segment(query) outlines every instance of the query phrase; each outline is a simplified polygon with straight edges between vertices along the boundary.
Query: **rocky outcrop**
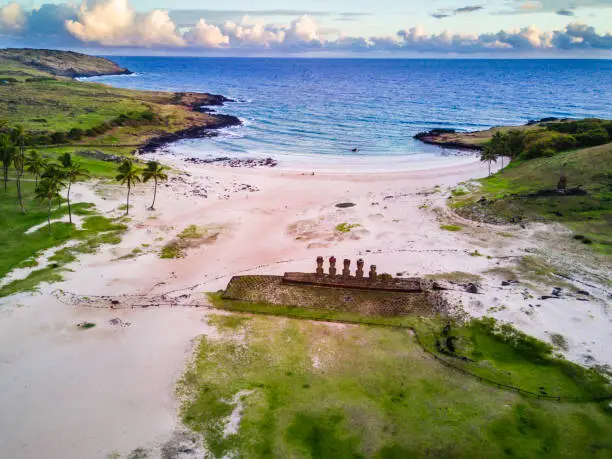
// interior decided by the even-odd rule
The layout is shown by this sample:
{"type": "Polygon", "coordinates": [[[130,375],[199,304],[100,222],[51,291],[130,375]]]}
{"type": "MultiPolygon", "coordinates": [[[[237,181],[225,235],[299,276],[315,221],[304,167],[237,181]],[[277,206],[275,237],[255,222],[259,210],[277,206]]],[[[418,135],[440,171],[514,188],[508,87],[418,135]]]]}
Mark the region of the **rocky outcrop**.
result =
{"type": "Polygon", "coordinates": [[[159,150],[165,146],[171,143],[182,140],[202,138],[216,136],[216,130],[228,127],[237,126],[242,124],[239,118],[231,115],[215,114],[209,116],[211,121],[203,125],[195,126],[172,133],[165,134],[152,138],[142,147],[136,152],[140,154],[147,153],[152,153],[159,150]]]}

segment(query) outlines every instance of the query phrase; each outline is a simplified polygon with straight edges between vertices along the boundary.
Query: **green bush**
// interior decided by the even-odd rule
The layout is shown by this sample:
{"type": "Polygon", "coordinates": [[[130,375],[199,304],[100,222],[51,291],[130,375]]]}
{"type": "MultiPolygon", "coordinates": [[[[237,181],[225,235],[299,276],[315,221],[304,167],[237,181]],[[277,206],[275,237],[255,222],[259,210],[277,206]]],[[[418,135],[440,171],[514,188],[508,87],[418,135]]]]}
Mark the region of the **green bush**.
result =
{"type": "Polygon", "coordinates": [[[580,145],[585,147],[596,146],[604,144],[610,141],[610,137],[606,129],[600,126],[580,133],[576,134],[576,139],[580,145]]]}

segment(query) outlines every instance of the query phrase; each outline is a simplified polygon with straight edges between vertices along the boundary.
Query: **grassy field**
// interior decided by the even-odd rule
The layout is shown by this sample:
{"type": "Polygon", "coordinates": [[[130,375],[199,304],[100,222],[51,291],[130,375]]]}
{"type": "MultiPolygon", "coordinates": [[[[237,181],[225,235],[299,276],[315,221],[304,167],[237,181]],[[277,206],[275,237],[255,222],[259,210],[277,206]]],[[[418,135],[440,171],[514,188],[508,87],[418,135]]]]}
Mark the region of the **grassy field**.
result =
{"type": "Polygon", "coordinates": [[[417,334],[421,343],[429,352],[439,354],[439,346],[447,350],[446,339],[451,335],[455,349],[453,354],[439,355],[455,366],[478,377],[485,378],[500,384],[511,385],[536,394],[566,397],[594,397],[612,394],[612,389],[601,375],[595,371],[586,369],[556,356],[554,347],[522,333],[508,326],[501,326],[488,319],[476,320],[465,323],[442,317],[425,317],[421,315],[381,316],[363,315],[355,312],[276,305],[223,299],[220,293],[209,294],[210,300],[215,307],[232,312],[246,312],[273,316],[395,328],[411,329],[417,334]],[[446,336],[443,331],[448,324],[453,325],[446,336]],[[468,357],[467,361],[458,357],[468,357]]]}
{"type": "MultiPolygon", "coordinates": [[[[358,325],[339,325],[275,317],[232,315],[212,317],[211,321],[221,332],[221,339],[202,338],[193,363],[179,385],[179,392],[185,399],[181,417],[189,426],[204,434],[207,445],[215,458],[234,453],[236,457],[351,458],[481,458],[608,458],[612,457],[612,413],[603,404],[563,404],[526,399],[514,393],[497,390],[443,366],[422,350],[408,330],[358,325]]],[[[506,343],[505,351],[497,345],[495,352],[510,360],[513,356],[506,343]]],[[[520,362],[526,372],[536,365],[520,362]]]]}
{"type": "MultiPolygon", "coordinates": [[[[20,126],[24,128],[26,150],[37,150],[51,162],[64,153],[72,153],[92,178],[114,179],[117,174],[117,162],[126,157],[133,158],[132,153],[152,138],[196,126],[209,125],[215,121],[213,116],[195,111],[191,107],[210,99],[206,95],[126,90],[57,76],[74,70],[91,72],[113,70],[113,63],[100,63],[97,58],[69,53],[30,50],[20,52],[24,62],[8,58],[0,51],[0,134],[20,126]],[[39,65],[52,66],[49,72],[26,63],[33,59],[39,65]]],[[[26,176],[23,183],[27,214],[22,215],[18,207],[14,181],[9,182],[9,191],[0,190],[0,236],[3,242],[0,252],[0,278],[17,267],[34,263],[33,259],[44,250],[72,241],[78,242],[76,248],[62,251],[62,255],[50,266],[35,270],[27,279],[6,285],[0,291],[1,296],[36,287],[39,282],[60,280],[62,266],[78,252],[93,250],[102,242],[116,242],[124,226],[109,221],[87,220],[86,228],[79,230],[66,223],[53,223],[51,236],[45,228],[28,235],[24,234],[26,230],[46,220],[46,206],[33,200],[34,190],[33,177],[26,176]]],[[[92,219],[95,213],[84,204],[74,206],[76,212],[82,212],[92,219]]],[[[53,211],[52,219],[60,218],[68,211],[64,207],[53,211]]],[[[11,164],[10,177],[16,175],[11,164]]]]}
{"type": "MultiPolygon", "coordinates": [[[[0,298],[17,292],[34,290],[40,282],[55,282],[62,279],[61,274],[65,265],[74,260],[78,253],[93,253],[103,244],[116,244],[127,227],[119,222],[112,221],[96,214],[91,204],[84,203],[72,204],[73,214],[84,217],[83,226],[80,230],[66,222],[56,222],[51,224],[51,232],[44,226],[29,234],[25,234],[30,228],[47,222],[47,208],[45,203],[34,199],[34,184],[32,177],[26,176],[26,181],[22,182],[22,186],[27,214],[22,214],[18,205],[14,181],[10,183],[6,193],[3,186],[0,190],[0,214],[4,222],[0,227],[0,238],[3,242],[0,246],[0,279],[15,268],[29,267],[34,269],[27,278],[9,283],[0,288],[0,298]],[[35,258],[43,251],[64,244],[73,240],[75,244],[71,247],[62,249],[51,258],[48,266],[36,266],[35,258]]],[[[58,219],[67,214],[67,207],[62,205],[59,209],[53,204],[52,220],[58,219]]]]}
{"type": "Polygon", "coordinates": [[[529,220],[557,221],[567,225],[578,235],[586,238],[585,242],[601,253],[612,254],[612,143],[600,146],[559,153],[554,156],[511,163],[504,171],[487,178],[480,180],[481,187],[473,188],[469,194],[451,197],[451,204],[460,214],[478,219],[490,220],[503,222],[529,220]],[[528,195],[543,190],[555,190],[562,172],[566,175],[568,188],[580,188],[586,191],[587,195],[577,196],[561,196],[529,197],[528,195]]]}

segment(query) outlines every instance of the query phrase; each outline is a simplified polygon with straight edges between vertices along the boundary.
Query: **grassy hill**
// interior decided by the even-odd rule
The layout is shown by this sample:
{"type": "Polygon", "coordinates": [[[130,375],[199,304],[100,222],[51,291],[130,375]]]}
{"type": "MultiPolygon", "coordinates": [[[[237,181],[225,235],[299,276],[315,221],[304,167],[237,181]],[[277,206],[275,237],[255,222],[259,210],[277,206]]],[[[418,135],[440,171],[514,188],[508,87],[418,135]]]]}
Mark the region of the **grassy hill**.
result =
{"type": "Polygon", "coordinates": [[[477,219],[497,223],[518,222],[531,220],[560,222],[566,224],[575,232],[575,236],[603,253],[612,254],[612,143],[599,146],[558,153],[553,156],[513,162],[502,172],[481,180],[479,187],[471,187],[468,194],[458,193],[453,197],[451,205],[462,215],[477,219]],[[575,194],[555,194],[557,185],[562,174],[567,177],[567,189],[579,191],[575,194]]]}
{"type": "Polygon", "coordinates": [[[97,76],[104,75],[129,74],[130,71],[107,59],[68,51],[29,49],[5,49],[0,51],[0,67],[4,67],[8,61],[17,67],[17,71],[31,74],[33,70],[52,75],[72,78],[97,76]]]}

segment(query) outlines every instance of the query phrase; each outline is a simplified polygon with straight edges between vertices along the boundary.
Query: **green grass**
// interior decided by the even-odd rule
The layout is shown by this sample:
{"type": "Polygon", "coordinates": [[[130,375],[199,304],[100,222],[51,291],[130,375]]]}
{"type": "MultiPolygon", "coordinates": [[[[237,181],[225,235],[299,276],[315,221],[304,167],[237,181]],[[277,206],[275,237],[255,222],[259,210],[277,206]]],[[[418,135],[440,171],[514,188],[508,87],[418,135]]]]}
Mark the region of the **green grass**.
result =
{"type": "MultiPolygon", "coordinates": [[[[246,458],[275,457],[316,458],[426,458],[506,458],[608,458],[612,457],[612,441],[607,433],[612,429],[612,416],[599,404],[562,404],[526,399],[514,393],[497,390],[443,366],[426,354],[406,330],[366,326],[339,327],[315,322],[255,316],[226,328],[220,324],[221,339],[202,338],[192,364],[180,382],[178,391],[186,399],[181,411],[183,422],[203,435],[213,457],[229,455],[246,458]],[[243,413],[237,433],[224,436],[224,425],[235,407],[231,401],[240,391],[242,395],[243,413]],[[234,334],[237,326],[242,333],[234,334]]],[[[493,340],[495,354],[508,343],[493,340]]],[[[520,353],[523,366],[532,366],[520,353]]],[[[511,350],[503,358],[516,356],[511,350]]]]}
{"type": "Polygon", "coordinates": [[[453,198],[450,205],[462,215],[502,223],[514,221],[529,220],[558,222],[566,225],[575,233],[588,238],[592,243],[587,245],[595,251],[605,255],[612,255],[612,160],[612,143],[601,146],[559,153],[552,157],[513,162],[502,172],[481,180],[482,187],[472,190],[468,195],[453,198]],[[566,175],[569,189],[579,187],[587,192],[586,196],[527,197],[525,195],[542,190],[555,190],[562,171],[566,175]],[[484,197],[486,201],[479,201],[484,197]]]}
{"type": "Polygon", "coordinates": [[[359,224],[350,224],[345,222],[337,225],[336,224],[335,230],[342,233],[349,233],[352,229],[362,226],[359,224]]]}
{"type": "Polygon", "coordinates": [[[463,228],[463,227],[456,225],[440,225],[440,228],[443,230],[453,232],[457,232],[462,230],[463,228]]]}
{"type": "MultiPolygon", "coordinates": [[[[13,281],[0,289],[0,297],[23,291],[34,291],[38,284],[44,282],[57,282],[62,280],[62,267],[76,259],[79,253],[93,253],[103,244],[117,244],[121,239],[121,234],[128,228],[124,225],[94,214],[91,205],[87,203],[77,203],[72,206],[73,212],[84,216],[83,228],[78,231],[74,225],[64,222],[52,223],[50,233],[46,225],[31,234],[24,234],[29,228],[47,222],[47,210],[45,204],[33,199],[34,182],[24,181],[22,186],[27,213],[23,216],[17,205],[15,186],[14,182],[9,182],[8,191],[0,190],[0,215],[3,219],[3,223],[0,227],[0,237],[4,243],[0,247],[0,278],[15,268],[36,267],[35,257],[43,251],[74,240],[80,241],[76,246],[60,249],[50,259],[51,266],[35,270],[25,279],[13,281]]],[[[57,219],[67,214],[67,207],[63,206],[58,210],[55,205],[51,219],[57,219]]]]}
{"type": "MultiPolygon", "coordinates": [[[[548,395],[571,397],[612,394],[612,388],[608,388],[600,375],[565,360],[555,358],[552,354],[552,346],[528,336],[507,325],[498,325],[491,319],[483,319],[464,324],[453,322],[452,334],[458,338],[457,353],[470,358],[476,362],[467,363],[459,359],[451,360],[453,364],[478,376],[490,379],[497,383],[516,386],[531,392],[540,393],[540,388],[545,386],[548,395]]],[[[256,303],[223,299],[220,293],[209,294],[209,299],[215,307],[234,312],[243,312],[293,318],[412,329],[416,331],[423,345],[432,352],[436,352],[436,340],[441,339],[441,330],[449,322],[448,318],[441,317],[399,316],[394,317],[368,316],[352,312],[315,309],[265,303],[256,303]]]]}

